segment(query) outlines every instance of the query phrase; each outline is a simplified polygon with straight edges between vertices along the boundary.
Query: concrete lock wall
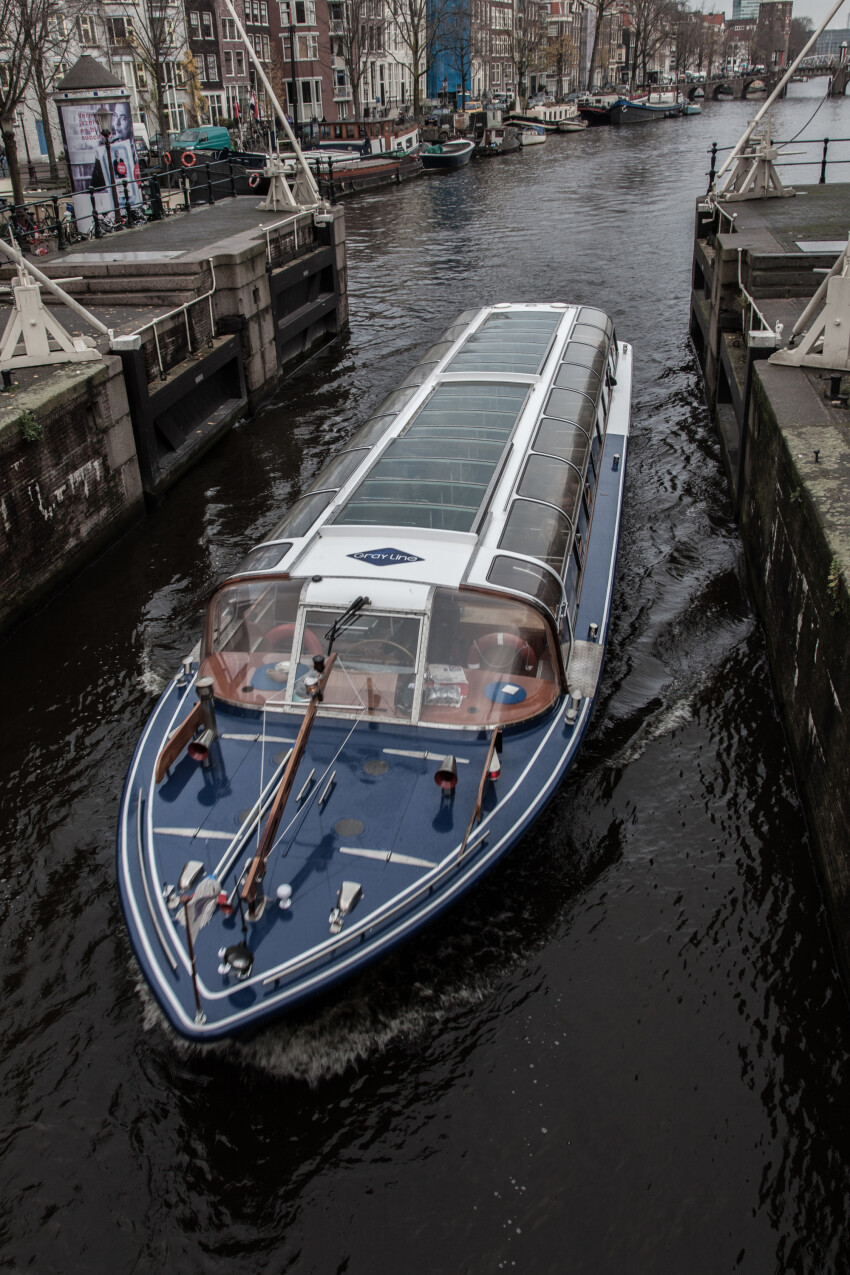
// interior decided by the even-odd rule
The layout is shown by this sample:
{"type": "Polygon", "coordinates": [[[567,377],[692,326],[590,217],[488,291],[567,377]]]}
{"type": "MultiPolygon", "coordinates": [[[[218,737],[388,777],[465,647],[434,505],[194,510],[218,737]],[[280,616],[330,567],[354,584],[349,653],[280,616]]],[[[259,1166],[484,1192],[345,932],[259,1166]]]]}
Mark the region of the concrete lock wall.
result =
{"type": "MultiPolygon", "coordinates": [[[[103,365],[61,365],[44,371],[40,390],[22,388],[0,402],[0,631],[34,604],[51,587],[75,572],[144,509],[144,497],[156,499],[238,420],[257,408],[277,385],[285,367],[348,324],[344,211],[338,208],[329,213],[327,224],[316,225],[312,213],[270,219],[268,233],[255,226],[210,246],[209,255],[183,267],[181,300],[199,298],[188,312],[177,312],[143,333],[142,348],[107,357],[103,365]],[[213,279],[212,258],[216,290],[206,299],[213,279]]],[[[162,263],[87,264],[83,257],[76,269],[86,275],[84,303],[103,302],[104,271],[120,269],[120,277],[105,279],[135,298],[146,298],[150,279],[162,277],[162,263]]]]}
{"type": "Polygon", "coordinates": [[[834,523],[830,501],[843,502],[843,481],[830,493],[832,461],[829,431],[818,431],[819,457],[814,459],[811,410],[798,422],[787,386],[789,370],[759,362],[755,367],[743,473],[740,525],[752,586],[765,631],[775,687],[813,833],[845,973],[850,971],[850,931],[847,920],[850,897],[850,856],[846,833],[850,825],[850,789],[846,774],[850,743],[850,660],[850,600],[845,520],[838,507],[834,523]]]}
{"type": "Polygon", "coordinates": [[[120,358],[112,357],[91,368],[70,365],[50,378],[49,386],[21,389],[0,415],[0,628],[11,623],[143,513],[144,500],[120,358]]]}

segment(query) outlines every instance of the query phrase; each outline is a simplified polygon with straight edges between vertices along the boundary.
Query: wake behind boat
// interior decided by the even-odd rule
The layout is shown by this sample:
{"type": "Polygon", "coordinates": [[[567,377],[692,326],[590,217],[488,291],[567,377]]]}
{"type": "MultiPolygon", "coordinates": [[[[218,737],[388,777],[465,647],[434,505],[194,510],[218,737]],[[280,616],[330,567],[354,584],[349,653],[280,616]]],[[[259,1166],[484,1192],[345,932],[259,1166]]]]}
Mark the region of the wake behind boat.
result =
{"type": "Polygon", "coordinates": [[[325,990],[411,935],[461,895],[518,840],[544,807],[577,754],[594,705],[610,620],[630,417],[631,349],[617,343],[611,319],[590,306],[495,305],[462,315],[316,479],[269,536],[212,595],[200,645],[165,691],[140,739],[125,783],[118,835],[118,881],[124,913],[138,962],[170,1022],[188,1037],[205,1040],[230,1034],[325,990]]]}

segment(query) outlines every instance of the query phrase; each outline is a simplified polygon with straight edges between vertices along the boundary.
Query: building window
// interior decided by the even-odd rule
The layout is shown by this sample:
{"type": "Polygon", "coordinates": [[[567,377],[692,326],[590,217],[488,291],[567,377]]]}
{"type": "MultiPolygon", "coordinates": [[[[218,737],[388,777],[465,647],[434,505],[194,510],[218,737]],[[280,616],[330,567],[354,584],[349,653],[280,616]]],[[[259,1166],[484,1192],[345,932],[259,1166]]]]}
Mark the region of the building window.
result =
{"type": "Polygon", "coordinates": [[[294,22],[298,25],[305,25],[316,26],[315,0],[293,0],[291,7],[294,12],[294,22]]]}
{"type": "Polygon", "coordinates": [[[68,23],[66,18],[62,15],[58,15],[54,18],[55,32],[58,38],[63,39],[67,38],[69,34],[68,23]]]}
{"type": "Polygon", "coordinates": [[[205,11],[202,13],[203,31],[204,39],[215,39],[214,34],[213,21],[211,13],[205,11]]]}
{"type": "Polygon", "coordinates": [[[296,36],[296,59],[299,61],[317,61],[319,56],[318,51],[318,35],[309,34],[296,36]]]}
{"type": "Polygon", "coordinates": [[[112,44],[123,45],[132,42],[134,34],[134,22],[132,17],[111,17],[106,19],[108,42],[112,44]]]}
{"type": "Polygon", "coordinates": [[[223,55],[224,71],[226,77],[233,77],[233,55],[231,50],[224,50],[223,55]]]}
{"type": "Polygon", "coordinates": [[[302,118],[312,114],[320,118],[322,114],[321,101],[321,79],[304,79],[298,81],[299,87],[299,95],[303,113],[302,118]]]}
{"type": "Polygon", "coordinates": [[[245,65],[244,54],[242,50],[237,50],[235,53],[235,57],[236,75],[241,78],[244,77],[245,71],[245,65]]]}
{"type": "Polygon", "coordinates": [[[200,39],[200,18],[199,13],[194,11],[189,13],[189,19],[190,37],[194,39],[200,39]]]}
{"type": "Polygon", "coordinates": [[[147,89],[147,77],[145,67],[140,63],[136,62],[134,65],[134,72],[136,87],[141,90],[147,89]]]}
{"type": "Polygon", "coordinates": [[[217,58],[216,55],[207,55],[207,77],[208,81],[217,81],[219,78],[217,58]]]}
{"type": "Polygon", "coordinates": [[[78,25],[81,46],[91,46],[96,44],[96,30],[94,18],[90,15],[80,15],[78,19],[78,25]]]}
{"type": "Polygon", "coordinates": [[[226,17],[221,18],[222,28],[222,39],[227,40],[234,41],[238,38],[237,34],[235,21],[232,18],[226,17]]]}
{"type": "Polygon", "coordinates": [[[270,60],[270,40],[268,35],[253,35],[248,38],[250,38],[257,56],[261,62],[268,63],[270,60]]]}

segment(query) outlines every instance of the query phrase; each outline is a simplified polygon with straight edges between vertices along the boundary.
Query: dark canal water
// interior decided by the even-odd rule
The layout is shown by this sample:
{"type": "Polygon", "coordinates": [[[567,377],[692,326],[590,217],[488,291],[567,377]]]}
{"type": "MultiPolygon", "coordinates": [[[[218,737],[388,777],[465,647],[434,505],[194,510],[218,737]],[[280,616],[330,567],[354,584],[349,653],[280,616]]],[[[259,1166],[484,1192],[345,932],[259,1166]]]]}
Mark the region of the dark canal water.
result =
{"type": "MultiPolygon", "coordinates": [[[[39,1272],[543,1272],[838,1272],[850,1269],[846,1166],[850,1155],[850,1025],[729,502],[687,332],[693,199],[704,187],[709,142],[732,143],[746,124],[747,107],[729,102],[680,122],[554,139],[536,150],[348,203],[352,330],[292,378],[263,416],[239,428],[138,528],[5,644],[2,752],[2,1113],[0,1268],[39,1272]],[[498,300],[564,299],[603,306],[636,349],[634,425],[614,628],[599,707],[581,760],[533,832],[483,884],[422,938],[337,994],[239,1044],[192,1048],[167,1031],[141,984],[123,929],[114,878],[114,833],[121,785],[137,736],[163,682],[195,640],[207,591],[268,530],[314,472],[461,309],[498,300]]],[[[817,107],[818,81],[779,107],[776,135],[790,138],[817,107]]],[[[823,105],[806,135],[850,136],[850,102],[823,105]]]]}

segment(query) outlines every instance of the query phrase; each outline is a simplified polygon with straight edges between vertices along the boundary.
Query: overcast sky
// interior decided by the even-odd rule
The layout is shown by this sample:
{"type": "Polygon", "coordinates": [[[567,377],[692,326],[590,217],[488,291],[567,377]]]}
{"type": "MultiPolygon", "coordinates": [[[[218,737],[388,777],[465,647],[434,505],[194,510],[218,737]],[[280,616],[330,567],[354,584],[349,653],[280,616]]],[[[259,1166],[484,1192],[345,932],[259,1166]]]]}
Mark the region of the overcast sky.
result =
{"type": "MultiPolygon", "coordinates": [[[[810,17],[816,28],[834,5],[834,0],[794,0],[793,7],[793,17],[810,17]]],[[[828,28],[850,27],[850,4],[844,2],[828,25],[828,28]]],[[[728,10],[731,14],[731,4],[728,10]]]]}
{"type": "MultiPolygon", "coordinates": [[[[834,5],[836,0],[793,0],[793,17],[810,17],[816,28],[834,5]]],[[[828,28],[850,28],[850,0],[846,0],[829,23],[828,28]]],[[[714,11],[719,12],[722,7],[727,17],[732,17],[732,5],[731,0],[727,0],[723,5],[717,5],[714,11]]]]}

